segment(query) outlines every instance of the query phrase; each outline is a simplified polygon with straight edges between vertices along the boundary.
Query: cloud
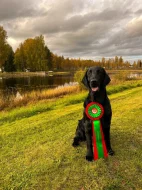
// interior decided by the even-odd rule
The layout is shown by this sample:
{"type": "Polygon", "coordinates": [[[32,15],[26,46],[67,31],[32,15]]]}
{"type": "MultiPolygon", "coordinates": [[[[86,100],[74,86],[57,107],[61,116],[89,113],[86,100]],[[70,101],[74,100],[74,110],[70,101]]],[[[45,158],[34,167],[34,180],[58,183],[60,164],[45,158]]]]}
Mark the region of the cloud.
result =
{"type": "Polygon", "coordinates": [[[35,2],[37,1],[31,0],[26,0],[22,1],[14,0],[1,0],[0,5],[0,20],[2,21],[7,20],[11,20],[18,17],[18,18],[21,17],[25,17],[34,16],[36,12],[36,4],[35,2]]]}
{"type": "Polygon", "coordinates": [[[138,37],[142,36],[142,16],[141,16],[137,18],[133,18],[127,25],[127,29],[126,27],[128,35],[129,36],[133,38],[134,37],[138,37]]]}
{"type": "Polygon", "coordinates": [[[13,0],[1,0],[0,13],[0,20],[5,29],[8,31],[9,41],[15,50],[19,43],[23,41],[27,38],[42,34],[44,35],[48,47],[56,54],[72,57],[86,57],[91,58],[101,56],[113,56],[117,55],[130,56],[136,56],[141,55],[142,37],[142,6],[140,0],[131,1],[127,0],[87,0],[71,0],[44,0],[40,1],[34,0],[27,0],[23,1],[13,0]]]}

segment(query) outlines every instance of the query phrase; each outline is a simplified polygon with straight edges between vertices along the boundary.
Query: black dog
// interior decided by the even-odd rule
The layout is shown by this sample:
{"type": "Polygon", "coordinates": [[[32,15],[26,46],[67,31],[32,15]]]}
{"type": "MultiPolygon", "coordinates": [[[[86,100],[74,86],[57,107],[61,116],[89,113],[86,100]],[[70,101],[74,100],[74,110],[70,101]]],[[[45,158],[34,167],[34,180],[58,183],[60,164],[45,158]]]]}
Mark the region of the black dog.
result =
{"type": "MultiPolygon", "coordinates": [[[[88,96],[85,101],[84,104],[84,109],[90,102],[94,102],[94,101],[99,103],[103,106],[104,110],[104,114],[102,118],[101,119],[102,126],[106,144],[107,150],[109,155],[113,155],[115,153],[114,152],[111,147],[110,140],[110,128],[112,112],[110,102],[107,96],[106,89],[106,85],[109,84],[110,80],[109,76],[108,75],[102,67],[90,67],[86,72],[86,73],[82,81],[84,85],[88,88],[89,92],[88,96]]],[[[76,131],[76,134],[72,145],[75,147],[76,146],[78,146],[80,141],[87,141],[87,149],[86,160],[91,161],[93,160],[93,154],[92,139],[91,120],[87,118],[87,117],[84,110],[83,114],[83,118],[79,121],[76,131]]]]}

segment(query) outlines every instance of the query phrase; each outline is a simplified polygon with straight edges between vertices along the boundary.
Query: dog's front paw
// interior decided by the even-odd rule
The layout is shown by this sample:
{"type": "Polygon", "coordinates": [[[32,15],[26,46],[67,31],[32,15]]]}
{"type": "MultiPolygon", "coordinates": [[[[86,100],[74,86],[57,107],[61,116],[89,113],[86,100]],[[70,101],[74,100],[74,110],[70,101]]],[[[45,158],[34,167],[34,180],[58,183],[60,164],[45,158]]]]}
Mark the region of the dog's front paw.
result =
{"type": "Polygon", "coordinates": [[[87,161],[92,161],[93,159],[93,154],[91,153],[87,153],[86,158],[87,161]]]}
{"type": "Polygon", "coordinates": [[[79,144],[79,140],[76,138],[74,138],[74,140],[72,144],[73,147],[77,147],[79,144]]]}
{"type": "Polygon", "coordinates": [[[108,151],[108,153],[111,157],[112,156],[116,153],[110,148],[108,151]]]}

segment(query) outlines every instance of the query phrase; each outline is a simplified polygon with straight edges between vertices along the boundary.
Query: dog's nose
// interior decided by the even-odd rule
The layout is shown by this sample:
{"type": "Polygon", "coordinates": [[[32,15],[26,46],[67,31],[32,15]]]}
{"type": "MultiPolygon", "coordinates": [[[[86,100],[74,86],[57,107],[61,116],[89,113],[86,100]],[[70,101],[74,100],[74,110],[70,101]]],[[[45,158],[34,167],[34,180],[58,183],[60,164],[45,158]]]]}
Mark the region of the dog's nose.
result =
{"type": "Polygon", "coordinates": [[[98,85],[98,83],[96,79],[92,79],[91,82],[91,86],[93,87],[97,87],[98,85]]]}

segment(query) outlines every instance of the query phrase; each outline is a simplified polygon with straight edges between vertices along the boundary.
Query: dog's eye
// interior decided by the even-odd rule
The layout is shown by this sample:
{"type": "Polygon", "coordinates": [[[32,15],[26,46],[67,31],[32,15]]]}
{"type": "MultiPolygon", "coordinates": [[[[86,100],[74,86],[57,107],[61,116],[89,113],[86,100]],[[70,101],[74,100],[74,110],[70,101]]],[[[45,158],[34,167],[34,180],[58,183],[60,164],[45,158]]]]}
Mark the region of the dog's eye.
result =
{"type": "Polygon", "coordinates": [[[87,75],[90,76],[91,76],[92,72],[92,70],[88,70],[87,75]]]}
{"type": "Polygon", "coordinates": [[[89,73],[92,74],[92,70],[89,70],[89,73]]]}

